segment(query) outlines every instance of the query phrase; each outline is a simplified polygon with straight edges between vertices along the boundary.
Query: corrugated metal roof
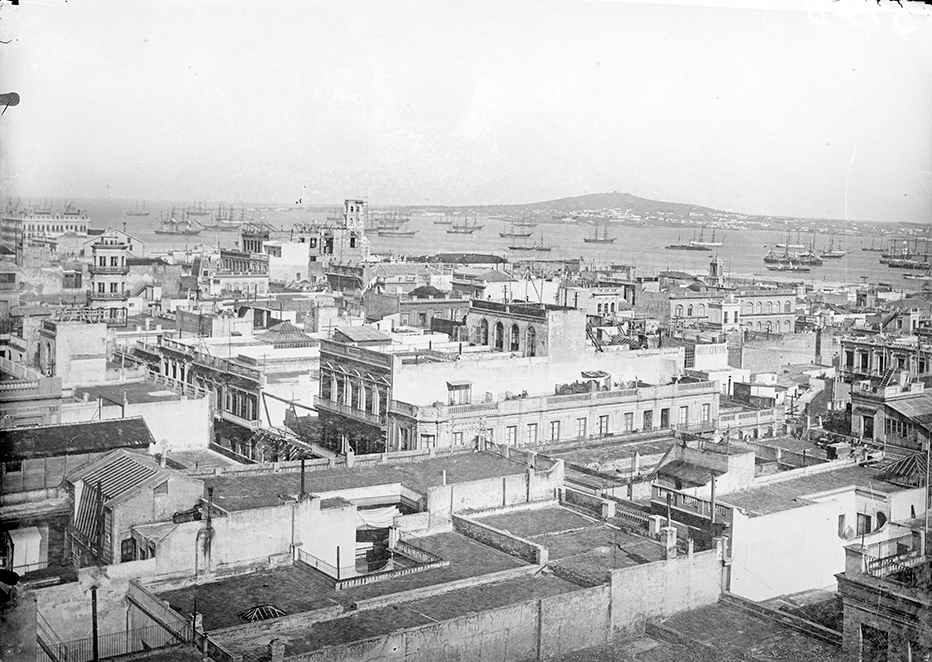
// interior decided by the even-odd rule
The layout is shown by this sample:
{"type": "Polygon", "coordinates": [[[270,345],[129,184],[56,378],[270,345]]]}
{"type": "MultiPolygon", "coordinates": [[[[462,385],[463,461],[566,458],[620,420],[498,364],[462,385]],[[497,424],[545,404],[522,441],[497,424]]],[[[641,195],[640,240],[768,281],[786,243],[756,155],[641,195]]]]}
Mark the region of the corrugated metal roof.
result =
{"type": "Polygon", "coordinates": [[[885,402],[886,405],[904,416],[921,421],[925,417],[932,415],[932,394],[928,395],[922,395],[910,398],[889,400],[885,402]]]}
{"type": "Polygon", "coordinates": [[[159,466],[147,457],[122,450],[118,450],[106,456],[69,476],[69,481],[73,483],[82,479],[86,485],[99,486],[104,501],[110,501],[149,481],[161,473],[159,466]]]}
{"type": "Polygon", "coordinates": [[[367,326],[357,326],[351,327],[338,327],[335,332],[341,334],[350,340],[355,342],[370,341],[381,341],[390,342],[392,338],[373,327],[367,326]]]}

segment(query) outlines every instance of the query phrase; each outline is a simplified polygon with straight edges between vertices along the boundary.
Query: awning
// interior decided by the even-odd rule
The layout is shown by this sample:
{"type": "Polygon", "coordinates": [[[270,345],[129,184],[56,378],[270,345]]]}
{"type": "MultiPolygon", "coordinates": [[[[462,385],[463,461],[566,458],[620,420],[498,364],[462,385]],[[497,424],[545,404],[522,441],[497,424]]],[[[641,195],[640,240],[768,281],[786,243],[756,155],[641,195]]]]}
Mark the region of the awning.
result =
{"type": "Polygon", "coordinates": [[[447,382],[448,389],[455,388],[463,388],[470,387],[473,383],[469,380],[451,380],[447,382]]]}
{"type": "Polygon", "coordinates": [[[40,553],[41,533],[37,527],[28,527],[14,530],[8,532],[13,546],[13,561],[12,566],[14,570],[19,567],[34,565],[40,562],[40,553]]]}
{"type": "Polygon", "coordinates": [[[396,505],[382,508],[357,510],[357,524],[356,528],[388,528],[394,524],[394,518],[401,514],[396,505]]]}

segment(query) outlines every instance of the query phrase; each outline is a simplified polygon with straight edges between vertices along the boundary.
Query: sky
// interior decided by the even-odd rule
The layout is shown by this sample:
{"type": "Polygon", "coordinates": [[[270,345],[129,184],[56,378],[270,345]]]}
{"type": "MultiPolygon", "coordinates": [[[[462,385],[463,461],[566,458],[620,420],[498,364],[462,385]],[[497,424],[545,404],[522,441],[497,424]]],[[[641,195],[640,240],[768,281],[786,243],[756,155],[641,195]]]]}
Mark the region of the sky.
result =
{"type": "Polygon", "coordinates": [[[467,205],[532,202],[588,193],[617,192],[755,214],[932,223],[932,12],[924,5],[906,8],[861,0],[692,0],[643,3],[553,0],[462,1],[430,0],[173,1],[97,0],[91,3],[48,0],[0,8],[0,67],[0,84],[22,98],[0,118],[0,186],[9,195],[38,197],[329,203],[364,195],[373,206],[414,204],[467,205]]]}

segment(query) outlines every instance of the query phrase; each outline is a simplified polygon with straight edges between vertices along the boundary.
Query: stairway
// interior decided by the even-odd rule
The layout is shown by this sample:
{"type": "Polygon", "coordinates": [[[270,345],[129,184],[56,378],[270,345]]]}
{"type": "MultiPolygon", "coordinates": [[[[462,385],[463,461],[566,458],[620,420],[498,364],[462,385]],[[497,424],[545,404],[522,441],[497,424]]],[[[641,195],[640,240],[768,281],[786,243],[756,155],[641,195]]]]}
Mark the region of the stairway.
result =
{"type": "Polygon", "coordinates": [[[883,375],[879,384],[880,388],[885,388],[890,385],[891,385],[897,372],[895,368],[891,367],[883,375]]]}

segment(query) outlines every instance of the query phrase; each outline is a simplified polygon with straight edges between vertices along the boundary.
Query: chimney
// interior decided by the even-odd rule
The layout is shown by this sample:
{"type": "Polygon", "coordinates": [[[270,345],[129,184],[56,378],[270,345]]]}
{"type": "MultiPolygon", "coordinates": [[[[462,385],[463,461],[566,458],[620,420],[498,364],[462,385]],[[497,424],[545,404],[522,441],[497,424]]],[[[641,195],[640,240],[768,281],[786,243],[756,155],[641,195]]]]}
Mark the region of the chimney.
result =
{"type": "Polygon", "coordinates": [[[285,645],[282,639],[275,638],[270,641],[268,645],[269,654],[271,662],[283,662],[285,655],[285,645]]]}
{"type": "Polygon", "coordinates": [[[168,449],[163,449],[163,451],[160,457],[159,464],[161,468],[166,468],[167,463],[168,449]]]}

